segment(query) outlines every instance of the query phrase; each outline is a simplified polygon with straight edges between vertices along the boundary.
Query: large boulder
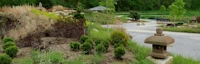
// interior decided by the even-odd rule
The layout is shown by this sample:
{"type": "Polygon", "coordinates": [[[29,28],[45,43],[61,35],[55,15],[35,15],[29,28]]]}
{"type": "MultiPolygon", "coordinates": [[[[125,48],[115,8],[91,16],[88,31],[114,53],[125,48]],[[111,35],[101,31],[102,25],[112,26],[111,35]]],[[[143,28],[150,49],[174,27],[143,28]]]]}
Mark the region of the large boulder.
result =
{"type": "Polygon", "coordinates": [[[199,24],[200,22],[200,17],[197,17],[196,19],[199,24]]]}
{"type": "Polygon", "coordinates": [[[64,7],[60,5],[56,5],[58,6],[54,6],[48,11],[52,12],[59,11],[63,11],[64,9],[64,7]]]}
{"type": "Polygon", "coordinates": [[[4,12],[1,10],[0,8],[0,12],[4,12]]]}

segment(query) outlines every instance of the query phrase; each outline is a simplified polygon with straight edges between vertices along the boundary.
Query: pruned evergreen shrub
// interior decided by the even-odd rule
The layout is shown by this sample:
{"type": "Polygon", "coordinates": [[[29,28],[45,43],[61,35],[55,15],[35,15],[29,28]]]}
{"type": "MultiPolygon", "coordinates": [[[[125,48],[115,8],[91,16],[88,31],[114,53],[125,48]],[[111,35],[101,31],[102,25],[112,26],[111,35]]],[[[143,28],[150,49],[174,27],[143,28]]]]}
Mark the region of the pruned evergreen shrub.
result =
{"type": "Polygon", "coordinates": [[[94,42],[91,38],[88,39],[84,42],[89,42],[92,46],[93,48],[94,42]]]}
{"type": "Polygon", "coordinates": [[[123,44],[119,43],[118,44],[114,44],[114,48],[120,47],[121,46],[125,46],[123,44]]]}
{"type": "Polygon", "coordinates": [[[102,40],[103,39],[96,38],[94,39],[95,45],[96,45],[100,44],[102,40]]]}
{"type": "Polygon", "coordinates": [[[81,36],[80,39],[80,43],[82,44],[90,37],[86,36],[81,36]]]}
{"type": "Polygon", "coordinates": [[[83,47],[81,47],[85,55],[86,54],[90,54],[92,49],[92,44],[88,42],[86,42],[81,46],[83,47]]]}
{"type": "Polygon", "coordinates": [[[117,44],[122,44],[126,46],[129,40],[129,36],[124,32],[118,31],[114,31],[111,35],[111,39],[114,45],[117,44]]]}
{"type": "Polygon", "coordinates": [[[106,50],[106,49],[103,44],[98,44],[95,50],[96,50],[97,54],[101,54],[105,52],[106,50]]]}
{"type": "Polygon", "coordinates": [[[114,53],[116,58],[119,59],[123,59],[121,58],[125,53],[125,48],[122,46],[115,48],[114,53]]]}
{"type": "Polygon", "coordinates": [[[139,20],[140,18],[140,14],[138,12],[134,11],[130,11],[129,17],[133,18],[135,21],[139,20]]]}
{"type": "Polygon", "coordinates": [[[71,42],[70,44],[70,48],[74,51],[76,51],[80,49],[80,43],[78,42],[71,42]]]}
{"type": "Polygon", "coordinates": [[[16,46],[16,44],[14,42],[10,41],[6,42],[8,43],[3,44],[3,48],[4,50],[9,47],[12,46],[16,46]]]}
{"type": "Polygon", "coordinates": [[[105,40],[106,41],[102,41],[101,44],[103,44],[103,45],[107,51],[107,49],[108,49],[110,44],[109,41],[105,40]]]}
{"type": "Polygon", "coordinates": [[[7,43],[8,42],[14,42],[14,40],[10,37],[7,37],[3,38],[3,44],[7,43]]]}
{"type": "Polygon", "coordinates": [[[9,55],[9,56],[13,58],[16,57],[18,50],[19,49],[15,46],[11,46],[5,49],[5,53],[9,55]]]}
{"type": "Polygon", "coordinates": [[[12,62],[12,58],[10,57],[6,54],[0,54],[0,64],[11,64],[12,62]]]}

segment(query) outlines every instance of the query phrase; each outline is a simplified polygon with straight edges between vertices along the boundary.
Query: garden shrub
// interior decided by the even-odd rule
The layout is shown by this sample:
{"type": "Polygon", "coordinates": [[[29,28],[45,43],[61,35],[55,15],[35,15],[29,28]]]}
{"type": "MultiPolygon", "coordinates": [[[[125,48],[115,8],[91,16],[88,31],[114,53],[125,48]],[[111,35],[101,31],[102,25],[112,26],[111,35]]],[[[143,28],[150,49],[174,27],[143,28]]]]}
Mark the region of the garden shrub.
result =
{"type": "Polygon", "coordinates": [[[70,44],[70,48],[74,51],[76,51],[80,49],[80,43],[78,42],[71,42],[70,44]]]}
{"type": "Polygon", "coordinates": [[[6,54],[0,54],[0,64],[11,64],[12,63],[12,59],[6,54]]]}
{"type": "Polygon", "coordinates": [[[119,43],[118,44],[114,44],[114,48],[116,48],[124,45],[119,43]]]}
{"type": "Polygon", "coordinates": [[[4,39],[3,37],[3,42],[4,44],[10,41],[13,42],[15,41],[13,39],[9,37],[5,37],[4,39]]]}
{"type": "Polygon", "coordinates": [[[90,37],[86,36],[81,36],[80,39],[80,43],[82,44],[90,37]]]}
{"type": "Polygon", "coordinates": [[[16,46],[14,42],[10,41],[8,42],[4,44],[3,43],[3,48],[4,50],[9,47],[12,46],[16,46]]]}
{"type": "Polygon", "coordinates": [[[94,39],[95,45],[96,45],[100,44],[102,40],[103,39],[96,38],[94,39]]]}
{"type": "Polygon", "coordinates": [[[82,45],[81,49],[82,48],[85,54],[90,54],[92,49],[92,44],[88,42],[86,42],[82,45]]]}
{"type": "Polygon", "coordinates": [[[125,53],[125,48],[122,46],[115,48],[114,52],[115,56],[117,59],[121,59],[121,55],[122,57],[125,53]]]}
{"type": "Polygon", "coordinates": [[[135,21],[139,20],[140,18],[140,14],[138,12],[134,11],[130,11],[129,17],[133,18],[135,21]]]}
{"type": "Polygon", "coordinates": [[[125,45],[126,46],[128,42],[129,38],[129,36],[124,32],[118,31],[114,31],[111,35],[111,39],[113,44],[120,44],[118,43],[125,45]]]}
{"type": "Polygon", "coordinates": [[[18,50],[19,49],[15,46],[11,46],[5,49],[5,53],[9,55],[9,56],[13,58],[16,57],[18,50]]]}
{"type": "Polygon", "coordinates": [[[89,42],[92,46],[93,48],[94,42],[91,38],[88,39],[84,42],[89,42]]]}
{"type": "Polygon", "coordinates": [[[97,54],[101,54],[105,52],[106,50],[106,49],[103,44],[98,44],[96,48],[96,50],[97,54]]]}
{"type": "Polygon", "coordinates": [[[105,40],[106,41],[102,41],[101,44],[103,44],[103,45],[107,51],[107,49],[108,49],[110,44],[109,41],[105,40]]]}

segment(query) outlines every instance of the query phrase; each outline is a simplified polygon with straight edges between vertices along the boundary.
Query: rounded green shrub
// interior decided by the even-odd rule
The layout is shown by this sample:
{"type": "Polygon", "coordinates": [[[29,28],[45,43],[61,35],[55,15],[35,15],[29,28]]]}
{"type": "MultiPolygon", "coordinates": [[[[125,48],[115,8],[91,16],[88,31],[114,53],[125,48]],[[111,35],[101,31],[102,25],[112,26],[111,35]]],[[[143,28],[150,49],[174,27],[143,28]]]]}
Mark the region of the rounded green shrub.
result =
{"type": "Polygon", "coordinates": [[[76,51],[80,49],[80,43],[78,42],[71,42],[70,44],[70,48],[74,51],[76,51]]]}
{"type": "Polygon", "coordinates": [[[5,53],[9,55],[9,56],[13,58],[16,57],[18,50],[19,49],[15,46],[11,46],[5,49],[5,53]]]}
{"type": "Polygon", "coordinates": [[[114,52],[115,56],[117,59],[121,59],[121,55],[122,57],[125,53],[125,48],[122,46],[115,48],[114,52]]]}
{"type": "Polygon", "coordinates": [[[134,11],[130,11],[129,17],[133,18],[135,21],[139,20],[140,18],[140,14],[138,12],[134,11]]]}
{"type": "Polygon", "coordinates": [[[81,36],[80,39],[80,43],[82,44],[90,37],[86,36],[81,36]]]}
{"type": "Polygon", "coordinates": [[[93,46],[94,45],[94,41],[90,38],[88,39],[84,42],[88,42],[93,46]]]}
{"type": "Polygon", "coordinates": [[[128,42],[129,38],[129,36],[124,32],[118,31],[114,31],[111,35],[111,39],[114,44],[124,44],[126,46],[128,42]]]}
{"type": "Polygon", "coordinates": [[[106,50],[108,49],[110,44],[109,41],[105,41],[107,40],[103,41],[100,43],[104,45],[102,46],[104,46],[106,50]]]}
{"type": "Polygon", "coordinates": [[[3,37],[3,44],[4,44],[10,41],[10,42],[14,42],[14,40],[13,39],[9,37],[5,37],[4,39],[3,37]]]}
{"type": "Polygon", "coordinates": [[[106,50],[106,49],[103,44],[99,44],[98,46],[97,44],[96,50],[97,54],[101,54],[105,52],[106,50]]]}
{"type": "Polygon", "coordinates": [[[4,50],[9,47],[12,46],[16,46],[14,42],[8,41],[7,43],[3,44],[3,48],[4,50]]]}
{"type": "Polygon", "coordinates": [[[0,64],[11,64],[12,62],[12,58],[11,58],[6,54],[0,54],[0,64]]]}
{"type": "Polygon", "coordinates": [[[114,44],[114,48],[116,48],[124,45],[119,43],[118,44],[114,44]]]}
{"type": "Polygon", "coordinates": [[[95,44],[96,45],[100,44],[102,40],[102,39],[95,38],[94,40],[95,44]]]}
{"type": "Polygon", "coordinates": [[[81,49],[82,48],[85,54],[90,54],[92,49],[92,44],[88,42],[86,42],[82,45],[81,49]]]}

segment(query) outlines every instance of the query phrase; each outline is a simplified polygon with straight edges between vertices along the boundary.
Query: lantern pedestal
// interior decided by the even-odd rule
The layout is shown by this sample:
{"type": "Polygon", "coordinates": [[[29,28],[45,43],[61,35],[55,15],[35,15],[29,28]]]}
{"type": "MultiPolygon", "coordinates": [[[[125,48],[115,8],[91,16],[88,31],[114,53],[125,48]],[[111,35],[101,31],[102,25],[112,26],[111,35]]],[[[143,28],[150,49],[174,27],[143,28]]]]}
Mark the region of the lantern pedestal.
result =
{"type": "Polygon", "coordinates": [[[157,53],[153,52],[149,54],[151,55],[149,56],[153,56],[154,58],[163,59],[168,57],[169,55],[168,51],[167,53],[157,53]]]}
{"type": "Polygon", "coordinates": [[[173,57],[171,56],[166,57],[168,58],[162,59],[157,59],[150,56],[149,56],[146,58],[156,64],[172,64],[173,60],[173,57]]]}

